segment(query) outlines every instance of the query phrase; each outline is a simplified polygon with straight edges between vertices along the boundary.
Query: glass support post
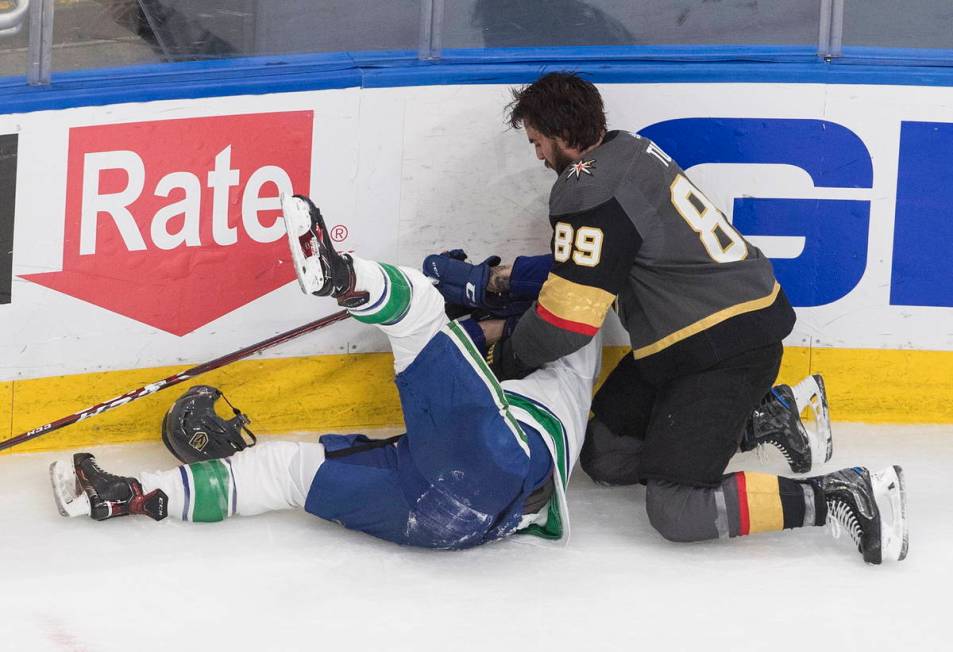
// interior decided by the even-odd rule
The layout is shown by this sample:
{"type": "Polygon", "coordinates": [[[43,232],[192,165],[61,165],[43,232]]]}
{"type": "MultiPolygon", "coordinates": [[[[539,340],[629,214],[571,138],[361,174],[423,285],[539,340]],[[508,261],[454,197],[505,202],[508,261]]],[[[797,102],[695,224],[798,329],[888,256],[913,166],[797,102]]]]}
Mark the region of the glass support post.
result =
{"type": "Polygon", "coordinates": [[[827,60],[842,56],[844,6],[844,0],[821,0],[820,7],[818,46],[817,54],[827,60]]]}
{"type": "Polygon", "coordinates": [[[444,0],[421,0],[420,23],[418,53],[418,60],[437,60],[441,58],[442,46],[442,35],[444,19],[444,0]]]}
{"type": "Polygon", "coordinates": [[[28,52],[29,58],[27,76],[28,85],[49,85],[51,77],[54,6],[54,0],[34,0],[30,4],[30,20],[28,44],[28,52]]]}

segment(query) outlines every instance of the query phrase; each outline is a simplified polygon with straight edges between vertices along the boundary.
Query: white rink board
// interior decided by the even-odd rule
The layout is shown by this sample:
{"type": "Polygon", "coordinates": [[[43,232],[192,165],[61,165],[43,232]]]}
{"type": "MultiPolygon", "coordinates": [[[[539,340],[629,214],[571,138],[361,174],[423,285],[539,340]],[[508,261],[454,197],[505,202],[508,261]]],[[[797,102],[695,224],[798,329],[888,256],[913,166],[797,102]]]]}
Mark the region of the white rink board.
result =
{"type": "MultiPolygon", "coordinates": [[[[273,112],[314,111],[309,175],[311,188],[330,223],[345,223],[350,231],[344,246],[361,254],[417,267],[425,254],[461,245],[476,259],[495,253],[509,259],[520,253],[543,253],[548,247],[547,198],[553,176],[536,159],[522,132],[508,130],[502,111],[510,96],[506,84],[335,90],[117,105],[0,116],[0,133],[18,133],[19,144],[12,300],[0,325],[0,380],[166,365],[208,359],[320,316],[292,282],[266,292],[187,333],[177,335],[19,277],[61,270],[70,243],[66,242],[67,162],[71,128],[273,112]]],[[[793,84],[602,84],[611,127],[637,131],[665,121],[687,118],[822,120],[841,125],[859,138],[869,155],[873,171],[871,187],[814,187],[809,175],[789,164],[703,164],[688,170],[693,179],[729,214],[735,197],[752,197],[869,201],[869,232],[863,276],[845,296],[825,305],[799,308],[797,329],[787,344],[843,348],[953,350],[953,307],[891,305],[892,265],[901,122],[949,122],[953,88],[793,84]]],[[[269,352],[268,357],[386,350],[384,339],[354,324],[341,324],[269,352]]],[[[796,257],[803,238],[752,238],[770,257],[796,257]]],[[[217,302],[215,283],[205,289],[208,303],[217,302]]],[[[227,258],[229,248],[204,241],[203,247],[218,247],[227,258]]],[[[624,343],[617,328],[609,343],[624,343]]],[[[100,215],[100,229],[116,228],[100,215]]],[[[238,211],[239,197],[232,195],[230,210],[238,211]]],[[[168,270],[155,271],[157,283],[168,270]]],[[[243,185],[250,170],[240,170],[243,185]]],[[[180,266],[178,281],[188,281],[180,266]]]]}

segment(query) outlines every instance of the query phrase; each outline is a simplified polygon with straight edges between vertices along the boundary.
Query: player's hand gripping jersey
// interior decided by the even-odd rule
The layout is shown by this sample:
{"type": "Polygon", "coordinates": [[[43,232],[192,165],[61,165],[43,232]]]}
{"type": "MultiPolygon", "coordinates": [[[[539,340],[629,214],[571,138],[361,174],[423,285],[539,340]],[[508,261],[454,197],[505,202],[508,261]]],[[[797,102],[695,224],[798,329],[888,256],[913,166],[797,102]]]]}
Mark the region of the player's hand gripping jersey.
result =
{"type": "Polygon", "coordinates": [[[774,276],[770,261],[734,229],[723,213],[693,185],[678,165],[650,140],[622,131],[609,132],[601,144],[561,173],[550,194],[551,247],[554,265],[541,290],[537,305],[523,317],[512,335],[494,350],[494,369],[504,378],[519,377],[586,344],[602,325],[609,308],[618,299],[618,311],[644,378],[660,381],[706,368],[733,355],[782,340],[791,331],[796,316],[774,276]]]}

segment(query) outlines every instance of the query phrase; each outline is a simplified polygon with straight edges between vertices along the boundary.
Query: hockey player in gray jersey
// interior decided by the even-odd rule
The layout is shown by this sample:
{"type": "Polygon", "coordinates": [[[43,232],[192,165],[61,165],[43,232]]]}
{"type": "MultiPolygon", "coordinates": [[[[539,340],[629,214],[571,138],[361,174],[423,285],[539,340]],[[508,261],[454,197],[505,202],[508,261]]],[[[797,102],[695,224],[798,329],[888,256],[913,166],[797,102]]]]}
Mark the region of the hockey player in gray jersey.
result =
{"type": "MultiPolygon", "coordinates": [[[[523,128],[539,159],[557,174],[549,202],[552,266],[535,303],[511,330],[503,321],[481,321],[494,371],[503,379],[521,377],[536,368],[590,343],[615,302],[633,350],[612,372],[596,396],[581,463],[595,480],[615,485],[636,479],[646,484],[646,506],[650,522],[667,540],[693,541],[831,523],[836,533],[846,527],[868,563],[905,558],[907,542],[902,470],[895,465],[875,474],[857,466],[825,475],[798,479],[751,472],[724,473],[728,462],[741,443],[749,418],[771,388],[780,367],[783,338],[791,332],[796,316],[774,275],[770,261],[743,237],[668,155],[649,140],[624,131],[607,131],[602,99],[593,85],[570,73],[550,73],[514,93],[509,122],[523,128]],[[617,464],[620,450],[625,452],[627,464],[617,464]]],[[[487,284],[505,294],[508,289],[504,271],[487,284]]]]}

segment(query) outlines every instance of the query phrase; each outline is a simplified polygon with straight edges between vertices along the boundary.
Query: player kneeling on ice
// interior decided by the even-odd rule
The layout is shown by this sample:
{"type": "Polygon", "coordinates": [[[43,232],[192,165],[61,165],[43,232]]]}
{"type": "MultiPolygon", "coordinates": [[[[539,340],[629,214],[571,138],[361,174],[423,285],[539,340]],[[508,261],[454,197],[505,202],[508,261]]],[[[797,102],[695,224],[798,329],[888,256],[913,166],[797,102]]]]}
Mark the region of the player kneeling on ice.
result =
{"type": "MultiPolygon", "coordinates": [[[[236,448],[242,448],[240,417],[227,423],[213,415],[214,389],[194,388],[175,404],[164,424],[168,442],[186,464],[169,471],[122,477],[103,472],[89,453],[75,454],[72,465],[59,461],[50,468],[57,504],[64,515],[89,515],[98,521],[126,514],[144,514],[159,521],[167,515],[191,521],[220,521],[234,515],[252,515],[271,510],[301,507],[315,515],[399,544],[446,549],[468,548],[521,530],[556,539],[569,534],[564,490],[581,447],[601,356],[600,339],[521,378],[499,384],[461,325],[445,317],[443,297],[420,272],[338,254],[331,248],[320,212],[306,197],[283,197],[282,207],[299,282],[306,293],[334,297],[356,320],[379,327],[390,339],[407,434],[382,442],[359,435],[324,435],[318,443],[268,442],[217,460],[195,461],[204,455],[185,445],[190,421],[208,414],[211,430],[232,431],[236,448]]],[[[227,455],[232,449],[227,445],[213,453],[227,455]]]]}
{"type": "MultiPolygon", "coordinates": [[[[532,309],[525,312],[509,333],[496,322],[480,322],[488,345],[492,346],[491,367],[502,380],[520,377],[591,344],[614,303],[633,349],[611,373],[595,398],[581,465],[596,480],[607,484],[646,483],[645,503],[649,521],[663,537],[676,541],[695,541],[830,523],[846,527],[868,563],[903,559],[908,549],[902,476],[898,466],[873,474],[859,467],[802,479],[750,472],[724,473],[734,451],[762,443],[778,445],[767,430],[754,429],[742,438],[753,413],[784,415],[775,403],[798,401],[797,394],[824,393],[799,386],[786,392],[768,394],[780,368],[784,339],[792,330],[796,316],[773,272],[770,260],[744,237],[655,142],[624,130],[608,130],[603,100],[595,85],[570,72],[551,72],[515,92],[508,108],[510,126],[523,129],[538,159],[557,174],[550,195],[548,220],[552,229],[549,269],[532,309]]],[[[788,456],[793,471],[802,472],[827,459],[830,446],[798,444],[804,455],[788,456]]],[[[464,286],[466,298],[480,295],[475,282],[464,286]]],[[[438,266],[426,272],[446,281],[438,266]]]]}
{"type": "MultiPolygon", "coordinates": [[[[721,536],[735,536],[773,529],[830,523],[836,537],[845,528],[870,562],[905,557],[906,527],[903,499],[902,472],[897,466],[872,474],[860,467],[811,478],[793,479],[758,473],[727,474],[720,491],[682,489],[683,516],[701,526],[711,517],[710,531],[721,536]]],[[[499,266],[500,258],[493,256],[478,264],[468,263],[466,253],[458,249],[426,257],[423,268],[447,301],[449,314],[470,313],[474,318],[462,322],[479,348],[486,348],[488,339],[508,337],[525,312],[534,305],[553,266],[552,255],[517,257],[512,266],[499,266]],[[482,329],[495,324],[498,330],[487,338],[482,329]]],[[[793,473],[806,474],[831,458],[832,438],[825,384],[817,373],[792,386],[783,384],[773,387],[749,415],[737,445],[741,451],[759,450],[774,447],[783,455],[793,473]],[[810,428],[806,427],[799,416],[806,411],[814,418],[810,428]]],[[[639,484],[638,468],[645,437],[629,424],[646,419],[638,403],[625,399],[625,390],[640,382],[631,356],[626,356],[611,373],[595,398],[580,461],[582,468],[597,482],[606,486],[639,484]]],[[[678,523],[670,520],[661,523],[664,535],[673,540],[696,540],[709,537],[677,533],[678,523]]]]}

